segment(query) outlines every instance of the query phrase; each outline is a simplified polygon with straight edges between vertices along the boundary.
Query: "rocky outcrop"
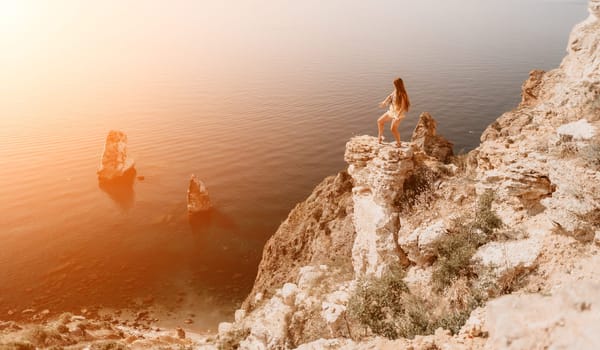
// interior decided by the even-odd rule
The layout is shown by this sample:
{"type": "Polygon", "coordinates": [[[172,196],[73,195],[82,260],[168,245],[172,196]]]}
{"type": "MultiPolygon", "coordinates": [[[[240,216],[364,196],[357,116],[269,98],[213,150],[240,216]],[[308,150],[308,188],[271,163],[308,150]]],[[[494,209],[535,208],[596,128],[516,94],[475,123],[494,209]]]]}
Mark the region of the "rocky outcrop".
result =
{"type": "Polygon", "coordinates": [[[189,214],[194,214],[207,211],[212,207],[208,191],[203,181],[199,180],[196,176],[192,174],[190,178],[187,194],[187,208],[189,214]]]}
{"type": "Polygon", "coordinates": [[[365,136],[359,136],[351,139],[346,145],[345,160],[349,164],[348,171],[353,181],[352,197],[354,204],[353,220],[356,234],[352,250],[352,255],[354,270],[357,276],[374,275],[379,276],[383,273],[389,264],[397,262],[401,259],[406,260],[405,256],[398,246],[396,241],[397,233],[400,227],[399,210],[395,202],[402,193],[405,180],[410,176],[415,167],[414,150],[412,144],[403,144],[402,148],[390,145],[379,145],[375,137],[365,136]]]}
{"type": "Polygon", "coordinates": [[[447,233],[444,221],[442,220],[438,220],[428,225],[423,225],[406,235],[401,235],[398,240],[401,249],[406,252],[408,257],[411,262],[415,262],[418,265],[426,265],[431,263],[435,258],[434,244],[447,233]]]}
{"type": "Polygon", "coordinates": [[[486,170],[480,180],[479,188],[481,192],[485,188],[492,188],[498,193],[508,200],[514,199],[513,203],[520,203],[522,208],[530,211],[543,210],[540,206],[540,201],[544,198],[551,197],[556,187],[550,180],[548,172],[544,172],[542,168],[536,167],[537,164],[532,165],[525,163],[507,164],[501,168],[486,170]]]}
{"type": "Polygon", "coordinates": [[[411,138],[411,142],[424,151],[428,155],[444,163],[448,163],[451,159],[453,155],[453,144],[442,136],[438,135],[436,129],[437,123],[429,113],[425,112],[420,115],[419,120],[414,130],[411,138]]]}
{"type": "Polygon", "coordinates": [[[127,135],[120,131],[111,130],[106,139],[100,165],[98,172],[97,171],[98,177],[101,182],[109,182],[117,180],[121,178],[126,177],[133,173],[131,179],[135,175],[134,160],[127,155],[127,135]]]}
{"type": "Polygon", "coordinates": [[[296,283],[301,268],[310,265],[328,265],[347,266],[351,270],[352,245],[354,240],[355,231],[352,219],[353,208],[352,193],[352,179],[346,172],[342,172],[335,176],[328,177],[316,187],[308,198],[293,209],[274,235],[266,243],[256,279],[252,290],[244,303],[244,308],[251,308],[257,303],[257,295],[262,296],[258,300],[263,300],[273,295],[274,291],[285,283],[290,282],[296,283]]]}
{"type": "Polygon", "coordinates": [[[525,81],[522,87],[522,94],[521,92],[522,99],[520,107],[533,106],[538,100],[540,89],[542,82],[543,75],[546,73],[542,70],[532,70],[529,74],[529,78],[525,81]]]}
{"type": "Polygon", "coordinates": [[[398,147],[377,143],[376,137],[356,136],[347,143],[344,157],[349,169],[322,182],[306,201],[297,206],[266,245],[254,288],[232,325],[223,325],[219,339],[238,337],[241,348],[256,349],[358,349],[435,348],[460,349],[535,348],[540,344],[548,348],[598,348],[595,340],[586,336],[597,333],[598,314],[594,312],[597,286],[587,287],[582,279],[597,280],[598,262],[600,247],[593,243],[600,229],[597,213],[600,207],[600,154],[592,146],[599,141],[600,108],[600,0],[590,1],[590,17],[574,29],[569,40],[568,54],[559,68],[546,72],[533,70],[523,86],[522,101],[517,108],[502,115],[483,132],[480,146],[470,152],[465,164],[443,165],[452,158],[452,144],[436,134],[436,124],[429,114],[422,113],[411,142],[398,147]],[[471,313],[464,327],[455,335],[444,329],[428,329],[425,336],[394,340],[364,336],[365,328],[353,333],[349,301],[361,280],[381,276],[398,262],[405,267],[406,293],[433,303],[431,315],[444,314],[444,327],[459,319],[461,323],[471,313]],[[436,292],[432,286],[454,270],[460,273],[449,277],[449,285],[436,292]],[[479,297],[493,301],[473,311],[473,300],[479,297]],[[574,289],[554,294],[563,280],[574,289]],[[483,212],[477,198],[492,198],[483,212]],[[522,295],[525,290],[553,296],[522,295]],[[515,294],[494,300],[498,295],[511,292],[515,294]],[[498,224],[491,230],[485,222],[498,224]],[[579,237],[584,230],[586,241],[579,237]],[[554,227],[561,227],[559,236],[554,227]],[[580,340],[571,334],[583,335],[580,340]]]}

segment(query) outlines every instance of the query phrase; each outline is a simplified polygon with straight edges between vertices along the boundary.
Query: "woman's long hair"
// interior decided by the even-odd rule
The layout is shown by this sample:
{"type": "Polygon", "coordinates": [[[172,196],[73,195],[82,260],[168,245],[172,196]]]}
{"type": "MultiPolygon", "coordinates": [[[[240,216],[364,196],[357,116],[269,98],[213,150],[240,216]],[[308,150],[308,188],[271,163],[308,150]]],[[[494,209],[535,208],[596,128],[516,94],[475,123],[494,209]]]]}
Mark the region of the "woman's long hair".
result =
{"type": "Polygon", "coordinates": [[[408,96],[402,79],[398,77],[395,81],[394,79],[395,93],[394,106],[397,111],[403,111],[408,112],[410,107],[410,101],[408,96]]]}

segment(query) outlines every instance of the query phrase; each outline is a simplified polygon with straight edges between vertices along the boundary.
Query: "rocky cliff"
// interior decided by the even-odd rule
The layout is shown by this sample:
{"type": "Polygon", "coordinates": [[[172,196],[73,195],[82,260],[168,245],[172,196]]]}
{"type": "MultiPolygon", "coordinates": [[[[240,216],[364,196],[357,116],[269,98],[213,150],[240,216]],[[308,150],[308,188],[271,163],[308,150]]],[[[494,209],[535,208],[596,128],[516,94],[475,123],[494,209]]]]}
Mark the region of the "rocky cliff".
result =
{"type": "Polygon", "coordinates": [[[599,349],[600,301],[600,14],[600,0],[589,1],[590,16],[572,30],[566,56],[558,69],[547,72],[533,70],[523,85],[521,103],[515,109],[503,114],[482,133],[480,146],[465,155],[453,156],[451,143],[438,135],[434,118],[423,112],[410,141],[398,148],[390,144],[379,144],[373,136],[357,136],[347,142],[344,158],[348,169],[322,181],[305,201],[297,205],[266,244],[253,289],[235,316],[235,321],[220,323],[217,338],[207,340],[199,347],[205,349],[544,349],[548,348],[599,349]]]}
{"type": "Polygon", "coordinates": [[[499,117],[481,136],[481,146],[466,155],[453,157],[451,143],[436,134],[436,122],[426,113],[421,116],[411,141],[397,148],[363,135],[348,141],[345,154],[348,170],[323,181],[306,201],[296,207],[265,247],[254,289],[232,322],[220,324],[218,342],[221,347],[249,349],[397,349],[411,346],[416,349],[449,348],[527,349],[552,347],[588,349],[600,348],[596,335],[600,308],[598,242],[600,238],[600,52],[600,0],[589,1],[590,17],[574,28],[569,40],[568,53],[559,68],[548,72],[533,70],[523,86],[521,105],[499,117]],[[379,321],[364,314],[374,310],[369,303],[381,303],[379,321]],[[406,303],[377,299],[381,294],[406,303]],[[392,280],[391,288],[373,289],[392,280]]]}

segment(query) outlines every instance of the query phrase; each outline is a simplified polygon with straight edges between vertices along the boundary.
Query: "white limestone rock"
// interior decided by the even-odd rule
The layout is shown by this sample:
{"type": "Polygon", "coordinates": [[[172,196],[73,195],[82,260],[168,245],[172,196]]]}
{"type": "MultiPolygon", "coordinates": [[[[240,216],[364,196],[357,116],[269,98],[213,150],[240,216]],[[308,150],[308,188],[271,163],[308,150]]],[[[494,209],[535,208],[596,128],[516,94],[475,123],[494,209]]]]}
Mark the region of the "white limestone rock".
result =
{"type": "Polygon", "coordinates": [[[339,318],[346,310],[346,306],[350,298],[350,294],[346,291],[342,290],[339,290],[332,293],[328,294],[324,297],[325,302],[322,302],[321,307],[322,308],[321,315],[328,324],[332,324],[336,322],[339,318]]]}
{"type": "Polygon", "coordinates": [[[539,294],[519,295],[507,295],[487,303],[485,316],[489,337],[485,349],[527,350],[532,349],[578,349],[585,350],[600,349],[600,317],[597,307],[600,303],[600,285],[596,282],[583,282],[578,284],[570,285],[551,296],[544,296],[539,294]]]}
{"type": "Polygon", "coordinates": [[[342,313],[346,311],[346,306],[338,304],[327,302],[322,302],[322,308],[321,315],[326,322],[330,324],[336,322],[342,313]]]}
{"type": "Polygon", "coordinates": [[[231,331],[233,327],[233,324],[228,322],[222,322],[218,324],[218,334],[221,335],[225,334],[231,331]]]}
{"type": "Polygon", "coordinates": [[[297,285],[293,283],[285,283],[283,287],[279,290],[278,289],[277,295],[281,297],[284,302],[289,305],[294,305],[295,297],[299,290],[298,289],[297,285]]]}
{"type": "Polygon", "coordinates": [[[263,293],[260,293],[260,292],[256,294],[254,298],[254,303],[257,304],[263,300],[263,293]]]}
{"type": "Polygon", "coordinates": [[[400,246],[407,254],[409,259],[419,265],[428,265],[435,259],[435,253],[433,249],[434,243],[446,234],[446,228],[443,220],[438,220],[427,226],[424,225],[412,231],[412,233],[406,236],[400,236],[399,234],[398,242],[400,246]]]}
{"type": "Polygon", "coordinates": [[[530,268],[534,266],[537,259],[541,253],[543,243],[540,239],[534,238],[529,239],[501,242],[491,242],[479,248],[473,258],[474,261],[482,265],[493,268],[496,272],[499,275],[508,270],[520,266],[526,268],[530,268]]]}
{"type": "Polygon", "coordinates": [[[267,349],[272,349],[281,348],[285,342],[289,317],[292,312],[292,308],[279,297],[273,297],[261,308],[257,310],[253,317],[256,321],[249,324],[250,334],[258,341],[265,345],[267,349]]]}
{"type": "Polygon", "coordinates": [[[135,162],[132,158],[128,157],[127,150],[127,135],[121,131],[111,130],[106,139],[99,169],[97,172],[98,177],[101,182],[108,182],[116,180],[125,176],[135,170],[135,162]]]}
{"type": "Polygon", "coordinates": [[[353,264],[356,276],[374,275],[379,276],[385,271],[390,264],[399,261],[399,254],[395,237],[400,225],[397,206],[394,202],[403,189],[404,182],[410,175],[415,167],[414,150],[414,145],[405,143],[399,148],[393,145],[385,144],[378,144],[376,137],[366,136],[358,136],[351,139],[346,145],[345,160],[349,164],[348,171],[353,180],[352,196],[354,203],[353,221],[356,231],[356,236],[352,252],[353,264]]]}
{"type": "Polygon", "coordinates": [[[595,127],[590,124],[586,119],[582,119],[575,122],[568,123],[564,124],[557,128],[557,132],[559,136],[562,135],[568,136],[575,140],[587,140],[591,138],[595,135],[595,127]]]}
{"type": "Polygon", "coordinates": [[[194,174],[192,174],[190,180],[187,193],[187,205],[188,213],[193,214],[208,211],[212,206],[208,192],[208,191],[203,181],[199,180],[194,174]]]}
{"type": "Polygon", "coordinates": [[[485,309],[480,307],[472,311],[470,316],[465,323],[461,328],[459,334],[471,337],[486,337],[488,333],[485,327],[485,309]]]}
{"type": "Polygon", "coordinates": [[[328,270],[327,265],[313,266],[315,265],[303,266],[305,267],[300,268],[298,276],[298,281],[297,286],[301,289],[306,290],[312,288],[316,281],[323,277],[328,270]]]}
{"type": "Polygon", "coordinates": [[[255,336],[254,335],[250,335],[239,343],[239,349],[244,350],[267,350],[267,346],[260,340],[255,336]]]}
{"type": "Polygon", "coordinates": [[[242,309],[239,309],[235,311],[234,316],[235,322],[240,322],[246,315],[246,310],[242,309]]]}

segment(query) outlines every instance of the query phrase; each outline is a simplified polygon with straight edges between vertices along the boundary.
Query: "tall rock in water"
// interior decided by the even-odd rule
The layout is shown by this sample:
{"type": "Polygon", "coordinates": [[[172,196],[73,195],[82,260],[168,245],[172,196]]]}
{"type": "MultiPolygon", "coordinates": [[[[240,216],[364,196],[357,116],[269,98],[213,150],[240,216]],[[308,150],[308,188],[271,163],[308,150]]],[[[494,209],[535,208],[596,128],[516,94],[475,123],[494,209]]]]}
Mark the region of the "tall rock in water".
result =
{"type": "Polygon", "coordinates": [[[400,148],[390,145],[380,145],[375,137],[367,136],[358,136],[353,138],[346,144],[345,161],[349,164],[348,171],[353,180],[352,196],[354,204],[354,214],[353,218],[356,234],[352,252],[353,265],[356,276],[374,275],[381,276],[390,264],[406,259],[397,245],[396,238],[400,223],[396,201],[403,190],[404,181],[412,174],[415,164],[413,145],[406,143],[400,148]]]}
{"type": "Polygon", "coordinates": [[[444,163],[448,163],[453,155],[453,144],[441,136],[436,134],[436,127],[437,123],[429,113],[425,112],[420,115],[419,120],[412,135],[411,141],[424,151],[428,155],[433,157],[444,163]]]}
{"type": "Polygon", "coordinates": [[[212,205],[209,196],[208,191],[204,183],[200,180],[192,173],[190,180],[187,195],[187,205],[188,213],[192,214],[206,211],[210,209],[212,205]]]}
{"type": "Polygon", "coordinates": [[[98,177],[101,182],[108,182],[120,179],[130,174],[134,174],[135,168],[134,170],[135,161],[127,155],[127,135],[121,131],[111,130],[107,136],[101,160],[100,167],[97,173],[98,177]]]}

